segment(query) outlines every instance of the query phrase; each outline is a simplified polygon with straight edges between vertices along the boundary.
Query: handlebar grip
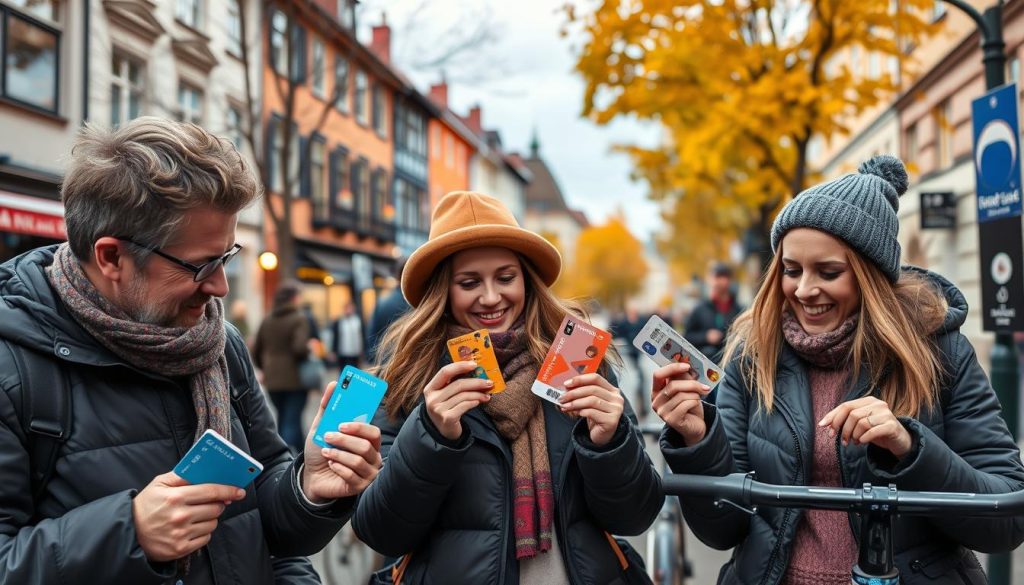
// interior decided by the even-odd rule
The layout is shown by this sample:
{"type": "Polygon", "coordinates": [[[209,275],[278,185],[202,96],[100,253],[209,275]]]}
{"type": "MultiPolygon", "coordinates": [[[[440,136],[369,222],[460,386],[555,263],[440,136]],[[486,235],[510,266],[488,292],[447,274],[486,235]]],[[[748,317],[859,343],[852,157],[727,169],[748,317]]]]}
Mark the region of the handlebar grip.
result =
{"type": "Polygon", "coordinates": [[[721,477],[711,476],[676,474],[670,474],[662,478],[663,488],[666,494],[679,496],[704,497],[718,499],[728,499],[744,505],[750,504],[746,500],[749,493],[749,477],[739,473],[721,477]]]}

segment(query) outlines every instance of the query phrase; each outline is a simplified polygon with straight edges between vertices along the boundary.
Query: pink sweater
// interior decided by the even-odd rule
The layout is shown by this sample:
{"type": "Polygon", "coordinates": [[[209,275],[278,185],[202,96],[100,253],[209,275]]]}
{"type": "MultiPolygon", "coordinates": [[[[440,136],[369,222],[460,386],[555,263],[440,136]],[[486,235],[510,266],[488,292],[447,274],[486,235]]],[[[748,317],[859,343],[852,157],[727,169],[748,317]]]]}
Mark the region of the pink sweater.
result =
{"type": "MultiPolygon", "coordinates": [[[[845,511],[806,510],[797,531],[789,564],[782,585],[848,585],[850,581],[850,571],[857,558],[857,545],[845,511]]],[[[844,368],[833,370],[808,366],[808,372],[815,423],[840,402],[846,393],[848,370],[844,368]]],[[[810,485],[842,487],[835,439],[829,435],[828,430],[816,427],[810,485]]]]}

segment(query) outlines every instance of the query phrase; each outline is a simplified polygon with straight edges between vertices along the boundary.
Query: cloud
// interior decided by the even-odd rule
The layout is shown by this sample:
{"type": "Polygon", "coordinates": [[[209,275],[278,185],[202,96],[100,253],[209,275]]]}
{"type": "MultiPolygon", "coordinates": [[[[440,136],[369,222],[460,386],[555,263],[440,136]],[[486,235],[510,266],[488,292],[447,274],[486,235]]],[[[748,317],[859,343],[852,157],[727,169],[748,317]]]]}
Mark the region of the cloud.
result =
{"type": "MultiPolygon", "coordinates": [[[[506,149],[526,153],[535,128],[539,134],[542,155],[560,182],[570,206],[584,210],[592,222],[599,223],[618,209],[624,210],[632,232],[645,241],[661,224],[657,206],[646,198],[646,185],[629,180],[631,165],[628,157],[610,152],[614,143],[656,144],[658,128],[624,119],[602,128],[580,117],[584,84],[573,71],[574,60],[569,41],[558,34],[565,17],[558,11],[563,0],[479,1],[472,6],[489,13],[501,31],[495,43],[482,49],[479,55],[448,67],[445,72],[449,79],[482,77],[482,82],[449,85],[449,105],[460,114],[476,104],[482,105],[484,126],[500,130],[506,149]],[[480,75],[492,69],[498,73],[480,75]]],[[[396,29],[419,6],[417,34],[428,40],[446,33],[465,11],[466,0],[431,0],[425,6],[421,0],[364,0],[362,14],[363,31],[377,22],[383,8],[396,29]]],[[[440,78],[437,72],[404,71],[424,90],[440,78]]],[[[393,38],[396,47],[403,41],[393,38]]]]}

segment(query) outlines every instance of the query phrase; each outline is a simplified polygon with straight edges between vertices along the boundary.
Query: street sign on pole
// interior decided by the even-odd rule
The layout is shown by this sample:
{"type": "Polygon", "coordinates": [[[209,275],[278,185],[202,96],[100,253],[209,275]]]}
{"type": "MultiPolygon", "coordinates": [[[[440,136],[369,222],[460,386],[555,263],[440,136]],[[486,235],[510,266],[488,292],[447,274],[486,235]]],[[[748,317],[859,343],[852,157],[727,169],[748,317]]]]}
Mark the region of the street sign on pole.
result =
{"type": "Polygon", "coordinates": [[[1024,330],[1024,239],[1022,235],[1021,217],[1022,213],[1018,99],[1016,84],[1010,84],[990,91],[972,103],[974,144],[973,161],[976,175],[982,291],[983,330],[1009,332],[1024,330]]]}

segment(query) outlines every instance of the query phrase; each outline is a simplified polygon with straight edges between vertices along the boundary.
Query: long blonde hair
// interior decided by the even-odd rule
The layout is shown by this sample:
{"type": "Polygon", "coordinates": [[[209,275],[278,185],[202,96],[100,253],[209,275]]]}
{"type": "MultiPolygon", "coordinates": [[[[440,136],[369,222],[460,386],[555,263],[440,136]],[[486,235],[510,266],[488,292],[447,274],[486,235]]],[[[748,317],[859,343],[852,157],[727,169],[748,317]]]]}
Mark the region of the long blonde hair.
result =
{"type": "MultiPolygon", "coordinates": [[[[948,306],[936,287],[921,274],[903,271],[897,283],[891,283],[880,269],[844,244],[860,298],[860,318],[854,334],[852,353],[852,379],[857,380],[862,368],[867,368],[870,384],[881,389],[880,396],[897,416],[915,416],[936,406],[943,369],[932,335],[943,322],[948,306]]],[[[782,254],[776,254],[765,273],[764,280],[751,307],[739,316],[731,328],[724,356],[725,363],[736,356],[749,393],[757,394],[765,411],[770,413],[773,408],[777,368],[783,345],[780,322],[787,305],[782,288],[782,254]]]]}
{"type": "MultiPolygon", "coordinates": [[[[377,375],[390,383],[384,403],[389,416],[393,418],[409,413],[416,405],[425,386],[437,372],[439,360],[444,353],[447,336],[447,326],[452,320],[447,314],[449,287],[452,277],[452,261],[450,255],[433,272],[421,303],[392,324],[384,334],[377,353],[383,362],[377,369],[377,375]]],[[[582,304],[574,300],[559,299],[553,294],[527,259],[517,253],[524,274],[526,295],[523,313],[525,321],[524,326],[530,356],[538,365],[542,362],[562,321],[568,313],[588,321],[588,313],[582,304]]],[[[616,364],[617,355],[611,347],[605,360],[616,364]]],[[[602,366],[602,372],[606,372],[608,367],[602,366]]]]}

